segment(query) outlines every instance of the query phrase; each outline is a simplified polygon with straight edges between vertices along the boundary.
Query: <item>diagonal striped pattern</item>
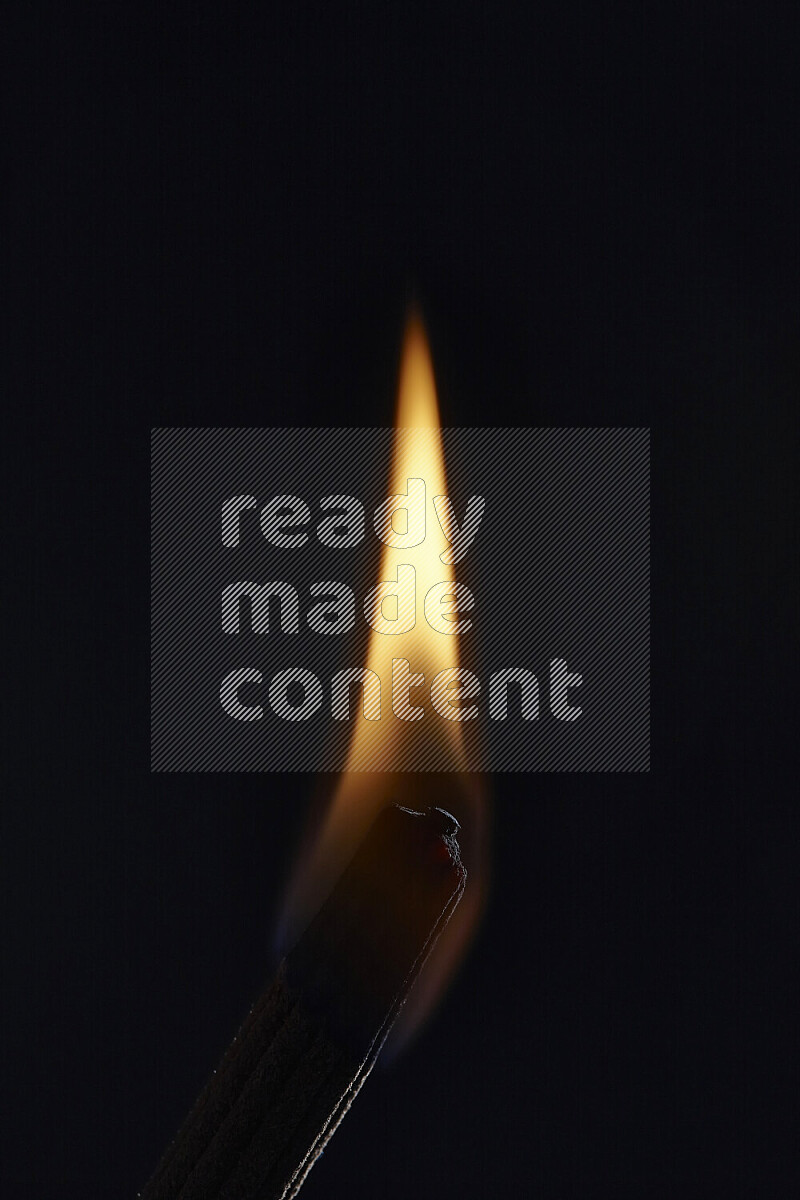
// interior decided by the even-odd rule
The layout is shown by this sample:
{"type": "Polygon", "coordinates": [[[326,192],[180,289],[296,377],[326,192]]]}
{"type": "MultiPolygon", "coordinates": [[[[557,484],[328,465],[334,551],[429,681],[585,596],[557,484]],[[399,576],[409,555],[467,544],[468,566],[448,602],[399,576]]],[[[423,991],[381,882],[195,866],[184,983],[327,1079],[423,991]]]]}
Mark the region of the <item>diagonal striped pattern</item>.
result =
{"type": "Polygon", "coordinates": [[[470,499],[463,521],[459,524],[449,496],[434,496],[433,501],[435,511],[442,529],[446,531],[450,545],[440,555],[441,562],[448,564],[455,564],[465,557],[478,531],[485,507],[485,497],[473,495],[470,499]]]}
{"type": "MultiPolygon", "coordinates": [[[[151,435],[151,767],[161,771],[339,770],[346,758],[353,720],[332,712],[332,680],[339,671],[364,667],[369,629],[362,615],[364,597],[378,582],[379,545],[372,528],[375,509],[386,501],[391,444],[405,432],[379,429],[159,429],[151,435]],[[298,632],[280,632],[281,596],[265,597],[253,629],[248,594],[228,611],[229,628],[239,622],[239,634],[222,631],[222,593],[236,584],[249,590],[282,581],[299,596],[298,632]],[[306,720],[276,714],[270,702],[270,684],[294,670],[320,680],[321,699],[306,720]],[[310,514],[309,522],[285,526],[288,544],[276,545],[263,534],[262,510],[277,498],[298,497],[310,514]],[[340,584],[355,594],[355,626],[347,619],[328,637],[310,627],[307,614],[334,596],[347,617],[347,597],[340,584]],[[248,713],[261,709],[261,716],[236,719],[224,709],[220,691],[235,671],[241,673],[225,694],[248,713]],[[350,497],[364,506],[363,539],[359,537],[359,514],[350,497]]],[[[461,663],[476,674],[481,690],[462,703],[478,706],[478,717],[462,721],[471,768],[516,771],[640,771],[649,769],[649,431],[641,429],[447,429],[442,432],[454,519],[463,525],[473,495],[486,501],[472,542],[456,564],[458,579],[475,597],[468,630],[459,637],[461,663]],[[491,676],[509,672],[506,718],[490,717],[491,676]],[[531,697],[514,678],[517,671],[532,672],[538,683],[538,716],[530,720],[531,697]],[[570,674],[583,681],[562,691],[570,674]]],[[[391,759],[392,679],[381,679],[381,718],[388,730],[367,769],[421,771],[452,770],[437,736],[424,740],[398,764],[391,759]]],[[[421,728],[445,723],[430,697],[431,677],[410,693],[410,706],[425,708],[421,728]]],[[[437,552],[447,548],[431,494],[426,495],[427,536],[437,538],[437,552]]],[[[361,686],[352,685],[348,712],[362,709],[361,686]]],[[[287,711],[301,695],[276,684],[287,711]]],[[[279,532],[278,506],[267,510],[268,533],[279,532]]],[[[419,596],[415,620],[426,620],[419,596]]],[[[312,678],[305,695],[318,696],[312,678]]]]}

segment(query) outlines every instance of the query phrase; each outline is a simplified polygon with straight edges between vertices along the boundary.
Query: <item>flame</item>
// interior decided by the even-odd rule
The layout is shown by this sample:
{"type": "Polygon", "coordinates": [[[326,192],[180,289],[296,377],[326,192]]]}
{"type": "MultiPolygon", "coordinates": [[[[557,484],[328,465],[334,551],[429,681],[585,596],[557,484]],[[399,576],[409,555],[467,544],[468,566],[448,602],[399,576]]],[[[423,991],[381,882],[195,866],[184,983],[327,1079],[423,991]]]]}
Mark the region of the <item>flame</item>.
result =
{"type": "MultiPolygon", "coordinates": [[[[395,443],[389,489],[391,495],[405,494],[409,479],[422,479],[425,484],[425,539],[413,548],[383,547],[379,579],[396,579],[399,565],[414,567],[417,599],[416,625],[406,633],[392,636],[371,633],[366,665],[381,681],[383,712],[391,711],[392,661],[400,657],[409,661],[412,672],[424,672],[427,687],[438,672],[458,666],[458,637],[435,632],[420,610],[422,599],[436,582],[455,582],[454,567],[441,563],[439,555],[447,544],[433,506],[433,497],[448,494],[433,366],[423,325],[417,313],[413,311],[407,322],[400,371],[395,427],[395,443]]],[[[360,708],[344,773],[333,809],[347,807],[357,786],[350,773],[375,770],[376,758],[382,765],[406,763],[408,750],[427,743],[432,756],[448,769],[466,769],[461,723],[428,716],[419,729],[415,723],[396,719],[367,721],[360,708]],[[445,746],[435,744],[443,739],[445,746]]]]}
{"type": "Polygon", "coordinates": [[[379,811],[390,802],[422,809],[433,803],[452,811],[461,824],[460,845],[469,876],[465,896],[426,964],[394,1035],[395,1044],[405,1041],[437,999],[471,939],[482,907],[485,888],[485,843],[486,807],[479,776],[468,773],[462,723],[443,719],[431,713],[429,701],[423,721],[398,720],[392,713],[392,659],[406,658],[413,672],[424,672],[425,682],[418,695],[424,696],[437,673],[459,666],[458,635],[444,635],[432,629],[421,610],[421,600],[436,582],[455,582],[455,570],[438,557],[447,544],[433,506],[433,497],[448,495],[435,379],[427,338],[419,313],[411,311],[406,324],[399,375],[393,455],[388,495],[405,494],[409,478],[425,480],[426,537],[413,548],[382,547],[379,580],[396,580],[398,566],[409,563],[416,572],[417,620],[409,631],[392,637],[371,631],[365,666],[381,680],[381,720],[365,720],[361,704],[356,706],[347,761],[321,821],[300,859],[287,896],[282,941],[289,942],[300,933],[323,901],[379,811]],[[412,756],[436,763],[433,773],[402,773],[412,756]]]}

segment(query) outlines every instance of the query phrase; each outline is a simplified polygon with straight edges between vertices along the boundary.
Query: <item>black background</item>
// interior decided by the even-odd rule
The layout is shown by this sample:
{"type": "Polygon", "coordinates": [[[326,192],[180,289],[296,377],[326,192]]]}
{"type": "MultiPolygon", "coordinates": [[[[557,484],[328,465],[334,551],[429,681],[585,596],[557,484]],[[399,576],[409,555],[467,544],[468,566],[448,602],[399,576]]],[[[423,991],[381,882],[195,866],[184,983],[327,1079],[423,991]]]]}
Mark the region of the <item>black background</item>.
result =
{"type": "Polygon", "coordinates": [[[303,1196],[789,1197],[796,1179],[797,928],[795,759],[796,651],[794,488],[798,351],[797,27],[792,7],[676,3],[425,8],[270,6],[244,19],[227,8],[126,14],[113,5],[43,11],[10,37],[11,166],[4,240],[13,275],[3,305],[17,377],[4,405],[5,550],[19,553],[7,577],[3,832],[5,957],[3,1196],[24,1198],[132,1196],[145,1179],[268,973],[275,915],[312,786],[306,777],[148,774],[148,437],[150,425],[387,424],[405,302],[414,291],[427,315],[446,423],[653,426],[653,767],[649,776],[536,775],[495,778],[495,872],[490,907],[470,958],[442,1009],[396,1067],[373,1078],[307,1183],[303,1196]]]}

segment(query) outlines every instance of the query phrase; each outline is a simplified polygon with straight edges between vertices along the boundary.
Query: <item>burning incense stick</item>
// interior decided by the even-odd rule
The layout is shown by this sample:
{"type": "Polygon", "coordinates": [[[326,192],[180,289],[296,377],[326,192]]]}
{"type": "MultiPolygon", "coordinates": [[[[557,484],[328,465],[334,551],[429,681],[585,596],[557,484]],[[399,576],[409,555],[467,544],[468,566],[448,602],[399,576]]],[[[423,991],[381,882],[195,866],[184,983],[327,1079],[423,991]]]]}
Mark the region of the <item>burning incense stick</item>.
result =
{"type": "Polygon", "coordinates": [[[381,813],[326,902],[296,946],[283,961],[273,982],[259,999],[141,1196],[141,1200],[280,1200],[294,1196],[375,1063],[379,1051],[427,955],[462,896],[466,879],[456,840],[457,821],[441,809],[431,808],[424,814],[392,806],[381,813]]]}

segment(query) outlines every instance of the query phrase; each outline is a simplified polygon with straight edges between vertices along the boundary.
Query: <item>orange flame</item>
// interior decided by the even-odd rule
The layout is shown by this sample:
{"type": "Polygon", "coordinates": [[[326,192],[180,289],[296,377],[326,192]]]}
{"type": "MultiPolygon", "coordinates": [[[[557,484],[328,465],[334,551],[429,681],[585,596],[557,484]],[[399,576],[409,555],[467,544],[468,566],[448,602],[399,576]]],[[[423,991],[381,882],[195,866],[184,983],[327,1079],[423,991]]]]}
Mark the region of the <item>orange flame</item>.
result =
{"type": "MultiPolygon", "coordinates": [[[[406,1040],[439,997],[472,938],[483,904],[485,885],[486,806],[479,775],[468,773],[462,723],[427,714],[420,722],[396,719],[367,720],[358,704],[347,761],[322,820],[296,868],[287,897],[285,927],[296,937],[323,901],[379,811],[390,802],[423,809],[433,803],[452,811],[462,825],[459,839],[468,875],[466,894],[426,964],[393,1036],[395,1043],[406,1040]],[[435,762],[435,772],[402,773],[411,758],[435,762]]],[[[433,507],[433,497],[448,494],[434,373],[424,326],[416,311],[407,320],[401,361],[389,495],[405,494],[409,479],[423,479],[426,487],[425,538],[417,547],[383,546],[379,579],[396,579],[399,564],[409,564],[415,569],[417,605],[436,582],[455,582],[455,568],[442,564],[439,555],[447,544],[433,507]]],[[[381,681],[381,713],[391,712],[392,659],[405,658],[414,672],[424,672],[427,687],[438,672],[459,666],[458,636],[436,633],[418,611],[416,624],[405,633],[389,637],[373,631],[369,640],[366,665],[381,681]]]]}
{"type": "MultiPolygon", "coordinates": [[[[437,582],[454,583],[454,567],[441,563],[439,555],[447,544],[433,508],[432,497],[448,494],[433,368],[424,329],[416,312],[407,321],[400,373],[395,428],[395,442],[389,490],[391,495],[405,494],[409,479],[425,481],[425,538],[419,545],[408,548],[383,545],[379,579],[396,580],[401,564],[414,567],[418,617],[409,632],[388,636],[373,631],[369,642],[366,666],[381,679],[382,711],[391,711],[392,660],[404,658],[415,672],[424,671],[427,685],[441,671],[458,666],[458,637],[436,632],[420,612],[420,601],[437,582]]],[[[400,770],[409,760],[409,751],[419,753],[423,745],[443,769],[464,769],[466,765],[461,722],[427,717],[420,727],[408,720],[369,721],[359,712],[343,777],[330,818],[335,819],[335,810],[349,806],[356,784],[351,773],[374,770],[377,757],[383,769],[394,763],[400,770]]]]}

